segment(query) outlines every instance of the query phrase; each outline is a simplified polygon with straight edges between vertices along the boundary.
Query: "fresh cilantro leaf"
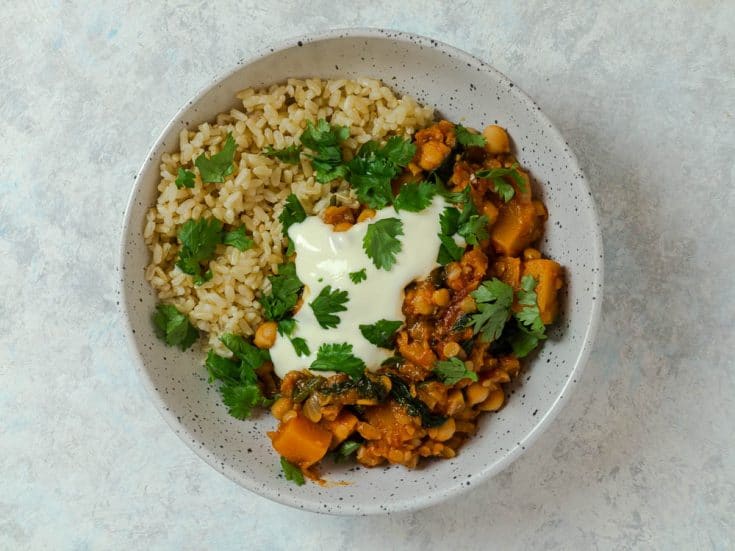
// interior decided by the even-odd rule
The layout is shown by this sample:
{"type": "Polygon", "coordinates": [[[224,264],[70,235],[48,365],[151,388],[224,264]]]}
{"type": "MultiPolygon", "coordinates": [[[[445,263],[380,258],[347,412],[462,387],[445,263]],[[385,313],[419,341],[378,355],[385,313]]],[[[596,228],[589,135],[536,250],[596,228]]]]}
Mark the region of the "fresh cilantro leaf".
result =
{"type": "Polygon", "coordinates": [[[269,320],[280,320],[294,308],[298,301],[300,292],[303,286],[296,274],[295,263],[284,263],[279,266],[279,273],[268,277],[271,284],[271,290],[269,294],[261,298],[261,304],[263,308],[264,316],[269,320]]]}
{"type": "Polygon", "coordinates": [[[380,209],[389,204],[393,199],[391,180],[399,173],[400,168],[408,164],[414,156],[416,147],[408,140],[395,136],[388,139],[385,145],[381,147],[376,141],[371,140],[362,145],[356,155],[347,165],[349,169],[347,179],[356,192],[358,199],[371,208],[380,209]]]}
{"type": "Polygon", "coordinates": [[[440,216],[440,223],[441,233],[447,236],[453,235],[458,232],[459,226],[460,212],[456,207],[445,207],[440,216]]]}
{"type": "Polygon", "coordinates": [[[470,131],[462,125],[456,125],[455,128],[456,138],[460,145],[482,147],[486,145],[486,141],[482,134],[476,134],[470,131]]]}
{"type": "Polygon", "coordinates": [[[328,285],[321,290],[319,294],[310,304],[316,318],[322,328],[334,328],[340,323],[340,319],[335,313],[348,310],[344,305],[348,301],[348,291],[332,290],[331,285],[328,285]]]}
{"type": "Polygon", "coordinates": [[[402,357],[394,355],[385,359],[381,364],[382,367],[391,367],[399,369],[405,364],[405,359],[402,357]]]}
{"type": "Polygon", "coordinates": [[[195,174],[192,172],[179,167],[175,181],[176,186],[180,189],[184,187],[189,188],[193,188],[195,185],[195,174]]]}
{"type": "Polygon", "coordinates": [[[471,186],[469,185],[465,186],[462,190],[455,192],[449,191],[439,177],[435,173],[434,175],[435,186],[438,194],[442,196],[448,202],[452,204],[466,204],[470,199],[471,186]]]}
{"type": "Polygon", "coordinates": [[[220,336],[220,340],[233,354],[237,358],[241,361],[240,372],[240,379],[244,382],[253,384],[258,380],[255,372],[264,363],[270,360],[270,356],[268,350],[262,350],[250,343],[240,336],[229,333],[226,333],[220,336]]]}
{"type": "Polygon", "coordinates": [[[517,294],[519,305],[524,306],[515,315],[519,331],[511,337],[510,341],[514,354],[519,358],[526,357],[541,341],[546,339],[545,326],[540,316],[535,289],[537,282],[531,275],[525,275],[521,281],[521,288],[517,294]]]}
{"type": "Polygon", "coordinates": [[[515,162],[510,168],[498,168],[481,170],[476,173],[477,177],[491,180],[497,194],[506,202],[510,201],[513,197],[515,193],[515,188],[504,179],[507,175],[515,182],[518,188],[522,193],[526,193],[526,182],[518,171],[519,165],[515,162]]]}
{"type": "Polygon", "coordinates": [[[441,234],[439,236],[441,243],[437,259],[438,263],[443,266],[451,262],[455,262],[460,260],[464,251],[464,249],[456,243],[453,237],[441,234]]]}
{"type": "Polygon", "coordinates": [[[467,369],[465,362],[455,357],[453,357],[448,360],[437,361],[433,371],[441,381],[450,386],[463,379],[468,379],[472,381],[478,381],[477,373],[467,369]]]}
{"type": "Polygon", "coordinates": [[[310,157],[316,172],[316,180],[323,184],[346,175],[346,168],[342,167],[342,153],[340,143],[349,137],[349,128],[329,125],[325,119],[319,119],[315,126],[311,121],[307,121],[307,126],[300,138],[301,143],[314,152],[310,157]]]}
{"type": "Polygon", "coordinates": [[[339,462],[345,460],[354,453],[362,446],[362,442],[360,442],[353,440],[345,440],[337,449],[335,457],[335,462],[339,462]]]}
{"type": "Polygon", "coordinates": [[[233,230],[224,234],[223,243],[226,245],[232,246],[241,251],[249,250],[254,246],[254,242],[252,238],[248,236],[243,225],[233,230]]]}
{"type": "Polygon", "coordinates": [[[179,311],[175,306],[168,304],[159,304],[156,308],[156,312],[153,316],[153,320],[157,336],[166,342],[167,346],[174,346],[178,345],[182,350],[188,349],[197,339],[199,335],[198,331],[189,321],[187,316],[179,311]]]}
{"type": "Polygon", "coordinates": [[[363,360],[353,355],[353,345],[346,343],[332,343],[330,344],[322,344],[317,353],[317,357],[311,364],[310,369],[316,371],[332,371],[345,373],[353,379],[359,379],[365,371],[366,366],[363,360]]]}
{"type": "Polygon", "coordinates": [[[229,383],[221,385],[220,390],[224,404],[228,407],[228,412],[235,418],[242,420],[250,417],[253,408],[267,404],[269,402],[263,396],[259,388],[256,384],[245,384],[229,383]]]}
{"type": "Polygon", "coordinates": [[[279,221],[282,223],[284,235],[288,237],[288,230],[293,224],[303,222],[307,216],[303,207],[295,194],[292,193],[287,197],[282,211],[279,217],[279,221]]]}
{"type": "Polygon", "coordinates": [[[289,339],[298,357],[305,356],[310,356],[311,352],[305,339],[301,337],[295,337],[289,339]]]}
{"type": "Polygon", "coordinates": [[[222,357],[215,353],[214,350],[210,349],[206,358],[205,365],[209,374],[209,383],[219,380],[225,382],[238,382],[240,375],[240,362],[235,360],[222,357]]]}
{"type": "Polygon", "coordinates": [[[386,218],[370,224],[363,239],[363,248],[368,256],[373,262],[378,269],[390,270],[396,260],[396,256],[402,249],[402,244],[397,236],[403,235],[403,225],[401,220],[397,218],[386,218]]]}
{"type": "Polygon", "coordinates": [[[198,285],[212,278],[211,270],[202,275],[201,263],[209,261],[214,255],[217,246],[222,240],[222,223],[215,218],[202,218],[196,220],[190,219],[182,225],[177,234],[181,247],[176,265],[185,273],[194,276],[194,283],[198,285]]]}
{"type": "Polygon", "coordinates": [[[394,206],[396,211],[401,210],[412,212],[420,212],[430,205],[433,197],[436,193],[436,188],[428,182],[423,181],[418,183],[408,183],[403,185],[400,190],[394,201],[394,206]]]}
{"type": "Polygon", "coordinates": [[[281,149],[276,149],[271,146],[267,146],[262,153],[266,156],[279,159],[281,161],[287,164],[298,164],[300,160],[300,154],[303,149],[301,145],[291,145],[281,149]]]}
{"type": "Polygon", "coordinates": [[[224,144],[220,152],[208,158],[205,153],[200,155],[195,159],[195,164],[199,171],[203,183],[223,183],[226,177],[233,173],[234,167],[233,162],[236,149],[236,143],[231,133],[228,133],[224,144]]]}
{"type": "Polygon", "coordinates": [[[492,342],[501,335],[503,328],[510,317],[510,310],[513,300],[513,288],[509,285],[496,278],[482,282],[484,283],[470,295],[475,299],[479,312],[471,316],[471,324],[474,329],[474,334],[480,334],[480,339],[484,342],[492,342]]]}
{"type": "Polygon", "coordinates": [[[348,273],[350,279],[354,284],[358,284],[363,281],[367,279],[366,269],[364,268],[358,271],[348,273]]]}
{"type": "Polygon", "coordinates": [[[403,406],[408,414],[414,416],[420,416],[423,428],[430,428],[440,426],[445,422],[447,418],[439,414],[432,413],[428,405],[418,398],[413,396],[408,385],[400,378],[394,375],[389,375],[392,382],[390,393],[397,403],[403,406]]]}
{"type": "Polygon", "coordinates": [[[291,336],[296,326],[296,320],[291,318],[287,319],[284,319],[278,322],[277,327],[278,333],[283,336],[291,336]]]}
{"type": "Polygon", "coordinates": [[[387,140],[385,145],[378,150],[378,154],[386,158],[399,167],[404,167],[408,165],[415,155],[416,151],[416,146],[412,143],[410,139],[404,139],[399,136],[392,136],[387,140]]]}
{"type": "Polygon", "coordinates": [[[464,237],[467,243],[477,246],[483,241],[489,238],[488,225],[488,218],[484,215],[478,215],[474,214],[469,217],[469,219],[459,227],[457,231],[460,236],[464,237]]]}
{"type": "Polygon", "coordinates": [[[293,482],[299,486],[304,485],[305,483],[305,479],[303,473],[299,467],[295,465],[288,461],[285,457],[281,457],[280,461],[282,470],[286,479],[287,480],[293,482]]]}
{"type": "Polygon", "coordinates": [[[402,326],[404,322],[381,319],[373,324],[363,324],[359,325],[360,331],[365,339],[377,346],[383,348],[392,349],[394,343],[396,331],[402,326]]]}

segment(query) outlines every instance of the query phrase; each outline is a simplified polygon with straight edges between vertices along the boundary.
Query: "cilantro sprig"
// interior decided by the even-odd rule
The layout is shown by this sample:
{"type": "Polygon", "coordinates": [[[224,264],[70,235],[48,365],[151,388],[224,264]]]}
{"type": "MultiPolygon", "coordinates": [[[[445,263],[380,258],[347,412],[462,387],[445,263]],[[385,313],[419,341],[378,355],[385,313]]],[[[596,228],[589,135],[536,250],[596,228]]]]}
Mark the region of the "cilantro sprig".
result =
{"type": "Polygon", "coordinates": [[[321,327],[326,329],[331,328],[335,328],[340,322],[340,318],[335,314],[347,310],[345,304],[349,301],[347,291],[339,290],[338,289],[332,290],[331,285],[327,285],[320,292],[314,300],[310,304],[316,318],[321,327]]]}
{"type": "Polygon", "coordinates": [[[301,145],[291,145],[281,149],[276,149],[271,146],[267,146],[263,151],[262,154],[269,157],[277,159],[286,164],[298,164],[300,160],[300,155],[303,148],[301,145]]]}
{"type": "Polygon", "coordinates": [[[321,183],[327,183],[335,179],[344,177],[348,169],[343,163],[342,151],[340,145],[343,141],[349,137],[349,128],[331,125],[325,119],[319,119],[315,125],[312,121],[307,121],[307,126],[300,138],[302,145],[314,152],[310,156],[312,164],[316,172],[316,180],[321,183]]]}
{"type": "Polygon", "coordinates": [[[305,339],[301,337],[294,337],[292,336],[296,326],[296,320],[292,318],[284,319],[278,322],[277,329],[279,334],[288,338],[292,345],[297,356],[307,356],[311,354],[309,347],[305,339]]]}
{"type": "Polygon", "coordinates": [[[253,239],[247,235],[244,225],[233,230],[225,233],[223,239],[223,244],[237,248],[241,252],[251,249],[254,245],[253,239]]]}
{"type": "Polygon", "coordinates": [[[222,383],[219,389],[224,403],[233,417],[240,419],[245,419],[251,416],[253,408],[269,406],[273,401],[264,396],[258,383],[256,371],[265,362],[271,360],[268,351],[259,349],[238,335],[230,334],[223,334],[220,339],[223,343],[233,354],[233,358],[225,358],[210,350],[206,359],[205,364],[209,374],[209,382],[219,381],[222,383]]]}
{"type": "Polygon", "coordinates": [[[363,269],[353,272],[348,273],[350,279],[354,284],[358,284],[363,281],[367,279],[366,269],[364,267],[363,269]]]}
{"type": "Polygon", "coordinates": [[[181,167],[179,167],[175,181],[175,185],[180,189],[185,187],[188,188],[193,188],[195,185],[195,174],[192,172],[181,167]]]}
{"type": "Polygon", "coordinates": [[[356,155],[347,165],[348,171],[346,178],[354,189],[360,202],[374,209],[381,209],[391,203],[393,199],[391,184],[392,179],[410,162],[416,152],[416,146],[409,140],[393,135],[382,148],[376,141],[371,140],[362,145],[356,155]]]}
{"type": "Polygon", "coordinates": [[[359,329],[364,338],[376,346],[383,348],[392,349],[395,338],[395,334],[399,328],[403,325],[403,321],[381,319],[373,324],[363,324],[359,325],[359,329]]]}
{"type": "Polygon", "coordinates": [[[526,356],[537,347],[540,341],[546,339],[545,328],[537,303],[537,296],[535,289],[537,282],[533,276],[527,275],[521,279],[521,289],[517,292],[518,304],[523,307],[514,314],[519,331],[512,336],[510,343],[516,357],[521,358],[526,356]]]}
{"type": "Polygon", "coordinates": [[[486,145],[486,140],[482,134],[476,134],[470,131],[462,125],[457,124],[455,127],[456,139],[459,144],[467,147],[468,146],[482,147],[486,145]]]}
{"type": "Polygon", "coordinates": [[[268,278],[271,284],[271,292],[261,298],[261,304],[263,308],[265,319],[277,321],[283,319],[296,306],[303,285],[296,274],[295,263],[288,262],[280,265],[278,274],[272,275],[268,278]]]}
{"type": "Polygon", "coordinates": [[[300,468],[289,461],[285,457],[281,457],[280,462],[282,471],[286,480],[294,483],[299,486],[300,486],[305,484],[305,479],[303,473],[300,468]]]}
{"type": "Polygon", "coordinates": [[[202,263],[207,262],[214,256],[216,247],[222,240],[222,222],[215,218],[188,219],[180,228],[177,235],[181,247],[176,265],[185,273],[193,276],[195,285],[200,285],[212,277],[211,269],[202,273],[202,263]]]}
{"type": "Polygon", "coordinates": [[[478,312],[471,316],[470,321],[475,335],[479,334],[480,340],[484,342],[492,342],[500,336],[506,323],[510,317],[513,300],[513,287],[496,278],[485,280],[471,295],[477,303],[478,312]]]}
{"type": "Polygon", "coordinates": [[[195,161],[195,165],[198,169],[203,183],[223,183],[226,177],[233,173],[234,169],[234,157],[236,149],[236,143],[231,133],[228,133],[224,144],[220,152],[209,157],[204,153],[198,156],[195,161]]]}
{"type": "Polygon", "coordinates": [[[168,304],[160,304],[156,306],[156,311],[153,316],[153,320],[157,336],[166,342],[167,346],[178,346],[183,350],[188,349],[197,339],[199,335],[198,331],[189,321],[187,316],[179,311],[175,306],[168,304]]]}
{"type": "Polygon", "coordinates": [[[504,178],[510,177],[517,186],[521,193],[525,193],[527,189],[525,180],[518,171],[519,166],[516,162],[511,167],[505,168],[497,168],[480,170],[476,174],[477,177],[490,180],[493,184],[495,192],[501,197],[504,202],[509,202],[515,194],[515,188],[504,178]]]}
{"type": "Polygon", "coordinates": [[[346,343],[329,343],[327,344],[322,344],[318,350],[317,357],[311,364],[310,369],[316,371],[332,371],[345,373],[354,380],[359,379],[365,371],[366,366],[363,360],[353,355],[353,345],[346,343]]]}
{"type": "Polygon", "coordinates": [[[429,206],[436,192],[436,187],[432,184],[425,181],[404,184],[401,188],[393,203],[396,211],[403,210],[411,212],[419,212],[429,206]]]}
{"type": "Polygon", "coordinates": [[[447,360],[441,360],[436,362],[433,371],[441,381],[450,386],[453,385],[463,379],[468,379],[472,381],[478,381],[477,373],[468,369],[465,363],[457,357],[453,357],[447,360]]]}
{"type": "Polygon", "coordinates": [[[404,234],[402,221],[397,218],[385,218],[373,223],[369,224],[365,235],[363,239],[363,248],[367,255],[378,269],[383,269],[389,271],[396,261],[396,256],[402,249],[402,244],[398,237],[404,234]]]}

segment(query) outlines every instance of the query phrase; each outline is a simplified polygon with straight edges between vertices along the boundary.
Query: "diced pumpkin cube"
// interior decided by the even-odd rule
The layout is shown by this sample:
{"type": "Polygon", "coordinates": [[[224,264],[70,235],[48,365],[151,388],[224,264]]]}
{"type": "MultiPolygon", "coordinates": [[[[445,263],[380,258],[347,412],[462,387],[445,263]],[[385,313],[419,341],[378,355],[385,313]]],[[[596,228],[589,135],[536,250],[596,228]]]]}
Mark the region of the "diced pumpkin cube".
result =
{"type": "Polygon", "coordinates": [[[533,203],[522,203],[514,197],[511,201],[502,206],[496,224],[492,227],[491,236],[492,244],[497,252],[506,256],[516,256],[524,249],[539,237],[541,232],[541,220],[533,203]]]}
{"type": "Polygon", "coordinates": [[[322,423],[332,434],[332,442],[330,447],[334,448],[345,440],[355,431],[358,421],[357,417],[348,411],[342,410],[336,418],[332,421],[323,421],[322,423]]]}
{"type": "Polygon", "coordinates": [[[537,285],[535,290],[537,297],[537,302],[543,323],[548,325],[554,322],[558,312],[558,292],[563,285],[563,276],[561,266],[555,261],[548,259],[534,259],[525,261],[523,268],[523,275],[530,275],[537,280],[537,285]]]}
{"type": "Polygon", "coordinates": [[[499,257],[494,263],[492,269],[493,275],[512,287],[517,290],[520,286],[521,270],[521,262],[520,258],[514,257],[499,257]]]}
{"type": "Polygon", "coordinates": [[[277,452],[291,462],[303,468],[307,468],[321,460],[327,452],[332,438],[332,433],[328,430],[298,414],[297,416],[284,423],[281,423],[277,431],[268,434],[277,452]]]}

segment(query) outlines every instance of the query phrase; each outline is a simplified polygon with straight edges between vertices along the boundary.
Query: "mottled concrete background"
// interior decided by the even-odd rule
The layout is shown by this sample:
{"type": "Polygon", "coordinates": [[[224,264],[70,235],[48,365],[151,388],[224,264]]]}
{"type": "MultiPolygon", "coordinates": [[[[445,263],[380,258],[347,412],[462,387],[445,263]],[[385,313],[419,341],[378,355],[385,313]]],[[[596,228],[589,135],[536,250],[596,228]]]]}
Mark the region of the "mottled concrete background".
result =
{"type": "Polygon", "coordinates": [[[310,2],[195,2],[74,4],[63,2],[14,2],[5,4],[0,19],[0,418],[0,548],[5,549],[447,549],[731,548],[735,544],[734,369],[735,164],[735,5],[731,2],[648,3],[648,8],[611,2],[432,2],[310,2]],[[492,63],[534,97],[569,140],[589,178],[601,215],[605,238],[607,278],[603,320],[597,346],[575,395],[547,433],[505,473],[460,499],[418,513],[376,518],[331,518],[290,510],[243,491],[203,463],[173,434],[149,402],[134,372],[115,302],[115,266],[123,208],[137,170],[154,138],[180,105],[209,80],[264,44],[299,33],[345,26],[382,26],[417,32],[454,44],[492,63]]]}

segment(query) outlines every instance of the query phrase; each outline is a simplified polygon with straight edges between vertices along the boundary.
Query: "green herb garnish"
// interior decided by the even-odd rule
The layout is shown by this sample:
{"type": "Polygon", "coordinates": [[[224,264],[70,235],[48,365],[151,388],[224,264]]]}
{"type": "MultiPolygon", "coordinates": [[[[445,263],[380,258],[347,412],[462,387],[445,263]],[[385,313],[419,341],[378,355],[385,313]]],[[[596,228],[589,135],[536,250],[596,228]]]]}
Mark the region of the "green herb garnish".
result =
{"type": "Polygon", "coordinates": [[[373,262],[378,269],[390,270],[396,260],[396,256],[402,249],[402,245],[397,236],[403,235],[403,225],[400,219],[396,218],[386,218],[368,225],[367,231],[363,239],[363,248],[368,256],[373,262]]]}
{"type": "Polygon", "coordinates": [[[226,245],[232,246],[236,248],[240,251],[245,251],[251,249],[254,245],[253,239],[247,235],[244,225],[224,234],[223,243],[226,245]]]}
{"type": "Polygon", "coordinates": [[[271,284],[271,290],[269,294],[261,298],[261,303],[266,319],[277,321],[282,319],[296,306],[303,285],[296,275],[295,263],[290,262],[279,265],[279,273],[269,276],[269,280],[271,284]]]}
{"type": "Polygon", "coordinates": [[[358,271],[348,273],[350,279],[354,284],[358,284],[363,281],[367,279],[366,269],[364,268],[358,271]]]}
{"type": "Polygon", "coordinates": [[[366,340],[379,347],[388,349],[392,349],[394,343],[396,331],[402,326],[404,322],[381,319],[373,324],[364,324],[359,325],[360,331],[366,340]]]}
{"type": "Polygon", "coordinates": [[[345,461],[349,456],[356,452],[362,445],[362,443],[354,440],[346,440],[337,448],[335,456],[335,462],[345,461]]]}
{"type": "Polygon", "coordinates": [[[175,181],[175,185],[180,189],[184,187],[189,188],[193,188],[195,185],[195,174],[192,172],[179,167],[175,181]]]}
{"type": "Polygon", "coordinates": [[[328,285],[321,290],[319,294],[310,304],[316,318],[321,327],[326,329],[335,327],[340,323],[340,319],[335,313],[348,310],[344,305],[348,302],[348,291],[332,290],[331,285],[328,285]]]}
{"type": "Polygon", "coordinates": [[[365,371],[366,366],[363,360],[353,355],[353,345],[346,343],[332,343],[330,344],[322,344],[317,353],[317,357],[311,364],[310,369],[316,371],[332,371],[345,373],[353,379],[359,379],[365,371]]]}
{"type": "Polygon", "coordinates": [[[461,125],[457,124],[455,127],[456,136],[458,143],[464,146],[471,146],[482,147],[486,145],[486,141],[483,135],[470,132],[468,129],[461,125]]]}
{"type": "Polygon", "coordinates": [[[199,285],[212,277],[210,270],[202,274],[201,263],[207,262],[214,256],[216,247],[222,240],[222,222],[214,218],[202,218],[196,220],[190,219],[182,225],[177,234],[181,247],[176,265],[185,273],[194,276],[194,284],[199,285]]]}
{"type": "Polygon", "coordinates": [[[463,379],[469,379],[473,381],[478,381],[478,375],[473,371],[467,369],[465,362],[455,357],[453,357],[448,360],[437,361],[433,371],[441,381],[450,386],[463,379]]]}
{"type": "Polygon", "coordinates": [[[291,337],[290,341],[298,357],[311,355],[311,352],[305,339],[301,337],[291,337]]]}
{"type": "Polygon", "coordinates": [[[481,170],[476,173],[477,177],[491,180],[496,192],[506,203],[512,199],[515,193],[513,186],[504,179],[509,176],[516,184],[521,192],[525,193],[527,189],[525,181],[518,171],[519,165],[515,162],[510,168],[498,168],[481,170]]]}
{"type": "Polygon", "coordinates": [[[175,306],[168,304],[160,304],[156,306],[156,311],[153,316],[153,320],[157,336],[163,340],[170,346],[178,346],[183,350],[189,348],[197,339],[199,335],[198,331],[189,321],[187,316],[179,311],[175,306]]]}
{"type": "Polygon", "coordinates": [[[539,342],[546,339],[545,326],[541,318],[537,302],[537,296],[535,289],[537,282],[531,275],[525,275],[521,281],[521,289],[517,292],[518,302],[523,308],[513,315],[516,319],[519,331],[511,337],[510,342],[513,351],[517,358],[525,357],[538,346],[539,342]]]}
{"type": "Polygon", "coordinates": [[[344,177],[347,173],[347,167],[342,164],[342,152],[339,144],[349,137],[349,128],[329,125],[325,119],[318,119],[316,126],[311,121],[307,121],[307,127],[301,135],[300,140],[303,145],[313,151],[310,157],[316,172],[316,180],[321,183],[327,183],[335,179],[344,177]]]}
{"type": "Polygon", "coordinates": [[[271,146],[267,146],[263,151],[263,155],[273,158],[275,158],[287,164],[298,164],[300,160],[300,154],[303,149],[301,145],[291,145],[281,149],[276,149],[271,146]]]}
{"type": "Polygon", "coordinates": [[[305,484],[305,479],[303,473],[299,467],[288,461],[285,457],[281,457],[280,462],[281,466],[285,479],[294,483],[300,486],[305,484]]]}
{"type": "Polygon", "coordinates": [[[220,152],[208,158],[206,154],[202,154],[197,157],[195,161],[195,165],[198,169],[203,183],[223,183],[226,177],[230,175],[234,170],[233,162],[236,149],[236,143],[231,133],[228,133],[224,144],[220,152]]]}
{"type": "Polygon", "coordinates": [[[513,288],[509,285],[496,278],[482,282],[484,283],[470,295],[475,299],[479,312],[472,315],[470,322],[476,335],[480,333],[480,339],[484,342],[492,342],[500,336],[506,323],[510,317],[510,310],[513,300],[513,288]]]}
{"type": "Polygon", "coordinates": [[[436,192],[435,186],[425,181],[414,183],[408,183],[403,185],[400,190],[394,201],[394,206],[396,211],[401,210],[412,212],[420,212],[430,205],[436,192]]]}
{"type": "Polygon", "coordinates": [[[447,418],[439,414],[432,413],[428,405],[418,398],[413,396],[408,385],[401,379],[394,375],[389,375],[392,381],[392,385],[390,393],[397,402],[404,407],[409,415],[416,416],[420,416],[422,425],[425,428],[437,427],[443,424],[447,418]]]}

